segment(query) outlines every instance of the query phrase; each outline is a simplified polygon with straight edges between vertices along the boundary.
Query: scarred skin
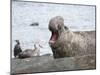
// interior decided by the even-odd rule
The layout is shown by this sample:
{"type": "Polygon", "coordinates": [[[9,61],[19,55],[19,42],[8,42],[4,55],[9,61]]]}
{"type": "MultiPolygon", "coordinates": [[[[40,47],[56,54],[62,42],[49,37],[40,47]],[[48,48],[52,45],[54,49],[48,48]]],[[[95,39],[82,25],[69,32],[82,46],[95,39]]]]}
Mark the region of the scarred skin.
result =
{"type": "Polygon", "coordinates": [[[51,31],[52,35],[49,41],[50,46],[52,50],[54,58],[60,58],[67,57],[80,56],[90,54],[95,54],[95,48],[96,50],[95,43],[95,31],[86,31],[80,32],[82,31],[78,32],[74,32],[70,30],[69,29],[69,28],[64,25],[64,19],[60,16],[55,16],[57,17],[53,17],[49,22],[49,30],[51,31]]]}

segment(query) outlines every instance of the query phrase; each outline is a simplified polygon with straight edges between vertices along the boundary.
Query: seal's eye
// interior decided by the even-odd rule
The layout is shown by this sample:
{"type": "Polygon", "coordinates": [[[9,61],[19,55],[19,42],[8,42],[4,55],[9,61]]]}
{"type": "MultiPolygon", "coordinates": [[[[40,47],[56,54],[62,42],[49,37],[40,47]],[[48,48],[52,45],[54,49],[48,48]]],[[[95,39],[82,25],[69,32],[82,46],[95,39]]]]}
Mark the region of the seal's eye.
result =
{"type": "Polygon", "coordinates": [[[58,30],[61,30],[62,27],[60,26],[62,25],[58,25],[58,30]]]}

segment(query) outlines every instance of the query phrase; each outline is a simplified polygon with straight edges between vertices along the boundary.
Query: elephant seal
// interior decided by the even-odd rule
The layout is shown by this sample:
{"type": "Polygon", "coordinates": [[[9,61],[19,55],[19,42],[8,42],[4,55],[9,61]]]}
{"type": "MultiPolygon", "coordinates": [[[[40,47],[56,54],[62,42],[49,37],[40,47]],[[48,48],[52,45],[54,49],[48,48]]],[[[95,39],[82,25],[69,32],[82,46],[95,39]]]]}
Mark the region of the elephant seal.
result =
{"type": "Polygon", "coordinates": [[[64,25],[64,19],[60,16],[55,16],[57,17],[53,17],[49,22],[49,27],[48,27],[52,34],[50,39],[49,42],[51,48],[53,53],[54,58],[58,58],[69,57],[80,56],[90,54],[95,54],[95,48],[96,50],[95,43],[95,31],[83,31],[77,32],[79,31],[75,32],[71,31],[68,27],[64,25]]]}
{"type": "Polygon", "coordinates": [[[27,49],[23,51],[20,53],[19,52],[18,58],[22,59],[25,58],[29,58],[34,56],[40,56],[40,52],[38,48],[37,49],[36,44],[34,44],[34,49],[27,49]],[[37,54],[38,55],[36,55],[36,54],[37,54]]]}
{"type": "Polygon", "coordinates": [[[14,48],[14,56],[15,58],[19,55],[18,54],[22,52],[22,49],[21,49],[19,40],[15,40],[16,44],[17,43],[14,48]]]}

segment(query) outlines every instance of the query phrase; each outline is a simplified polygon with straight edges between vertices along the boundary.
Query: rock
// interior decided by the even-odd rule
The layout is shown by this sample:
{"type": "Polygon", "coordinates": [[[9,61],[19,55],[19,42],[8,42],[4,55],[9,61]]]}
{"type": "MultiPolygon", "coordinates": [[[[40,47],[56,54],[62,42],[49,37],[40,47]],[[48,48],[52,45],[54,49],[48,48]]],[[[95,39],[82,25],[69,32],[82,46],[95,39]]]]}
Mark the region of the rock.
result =
{"type": "Polygon", "coordinates": [[[35,22],[30,25],[31,26],[39,26],[39,23],[37,22],[35,22]]]}

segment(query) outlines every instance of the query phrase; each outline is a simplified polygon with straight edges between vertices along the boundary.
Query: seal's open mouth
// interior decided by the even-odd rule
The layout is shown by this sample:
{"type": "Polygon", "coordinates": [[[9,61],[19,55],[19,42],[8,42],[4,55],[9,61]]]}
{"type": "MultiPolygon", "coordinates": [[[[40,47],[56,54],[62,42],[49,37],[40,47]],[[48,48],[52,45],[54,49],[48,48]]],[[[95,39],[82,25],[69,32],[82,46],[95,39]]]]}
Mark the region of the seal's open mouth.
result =
{"type": "Polygon", "coordinates": [[[57,40],[59,35],[58,36],[58,31],[54,32],[53,31],[51,37],[49,41],[50,44],[54,44],[57,40]]]}

